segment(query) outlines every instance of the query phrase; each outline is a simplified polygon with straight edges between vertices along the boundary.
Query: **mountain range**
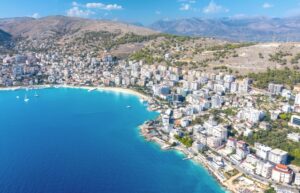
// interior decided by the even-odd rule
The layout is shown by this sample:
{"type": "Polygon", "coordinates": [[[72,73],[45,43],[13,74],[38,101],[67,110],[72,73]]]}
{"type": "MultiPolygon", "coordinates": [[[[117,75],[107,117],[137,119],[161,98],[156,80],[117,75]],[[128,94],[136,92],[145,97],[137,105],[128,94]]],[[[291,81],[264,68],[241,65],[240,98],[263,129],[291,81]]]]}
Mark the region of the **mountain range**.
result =
{"type": "Polygon", "coordinates": [[[80,18],[61,16],[51,16],[37,19],[26,17],[20,18],[16,18],[0,19],[0,29],[10,34],[14,37],[25,37],[31,39],[42,39],[56,36],[63,37],[63,36],[78,35],[85,32],[92,31],[105,31],[113,33],[133,33],[139,35],[147,35],[155,33],[153,30],[133,25],[118,22],[102,20],[96,20],[80,18]]]}
{"type": "Polygon", "coordinates": [[[50,16],[37,19],[28,17],[10,18],[0,18],[0,50],[12,47],[15,50],[24,50],[41,51],[54,50],[59,47],[68,49],[70,53],[75,51],[79,53],[86,51],[92,51],[97,52],[105,50],[114,50],[122,55],[124,53],[129,54],[143,47],[149,40],[154,39],[163,33],[201,37],[213,37],[217,39],[234,41],[277,42],[293,41],[300,42],[300,17],[280,18],[255,17],[249,18],[244,17],[236,18],[220,18],[212,19],[194,18],[171,20],[164,20],[158,21],[147,27],[132,23],[132,24],[106,20],[100,20],[60,16],[50,16]]]}
{"type": "Polygon", "coordinates": [[[158,33],[151,29],[130,24],[105,20],[99,20],[61,16],[50,16],[37,19],[26,17],[0,19],[0,46],[4,44],[4,42],[9,42],[14,45],[14,50],[33,51],[41,51],[54,50],[57,48],[67,48],[71,54],[74,50],[79,53],[84,51],[88,52],[92,51],[97,52],[109,49],[110,50],[113,46],[116,50],[121,45],[130,45],[132,50],[125,46],[123,46],[121,53],[125,52],[134,51],[136,47],[140,47],[140,45],[132,45],[135,43],[139,43],[145,39],[140,38],[156,34],[158,33]],[[138,39],[136,42],[134,38],[138,39]]]}
{"type": "Polygon", "coordinates": [[[175,34],[179,35],[200,36],[220,38],[222,39],[238,41],[255,41],[260,42],[281,41],[300,41],[300,17],[278,18],[256,17],[248,17],[250,18],[242,17],[233,18],[218,18],[214,19],[192,18],[172,20],[161,20],[154,23],[149,27],[153,29],[161,32],[175,34]]]}
{"type": "Polygon", "coordinates": [[[272,41],[300,41],[300,17],[280,18],[255,17],[225,18],[206,19],[202,18],[191,18],[172,20],[160,20],[147,27],[139,25],[103,20],[99,20],[59,16],[51,16],[37,19],[26,17],[0,19],[0,44],[4,42],[4,40],[9,41],[13,38],[24,38],[32,40],[38,40],[56,37],[56,38],[77,37],[87,32],[107,31],[107,32],[119,34],[133,33],[139,35],[150,35],[159,32],[180,35],[212,37],[229,40],[240,41],[259,41],[263,42],[272,41]]]}
{"type": "Polygon", "coordinates": [[[135,24],[130,24],[113,21],[78,18],[62,16],[51,16],[37,19],[26,17],[0,19],[0,54],[25,53],[29,52],[42,53],[59,53],[64,56],[95,57],[101,57],[108,52],[118,58],[133,58],[137,60],[144,60],[150,64],[164,62],[167,54],[176,65],[186,65],[190,67],[200,67],[209,70],[227,69],[241,74],[258,70],[262,71],[270,67],[278,66],[298,68],[300,48],[300,43],[271,42],[253,43],[235,42],[227,40],[244,41],[300,41],[300,18],[269,19],[265,18],[244,18],[200,19],[196,18],[157,22],[149,28],[135,24]],[[217,38],[197,38],[173,36],[163,33],[197,36],[215,37],[217,38]]]}

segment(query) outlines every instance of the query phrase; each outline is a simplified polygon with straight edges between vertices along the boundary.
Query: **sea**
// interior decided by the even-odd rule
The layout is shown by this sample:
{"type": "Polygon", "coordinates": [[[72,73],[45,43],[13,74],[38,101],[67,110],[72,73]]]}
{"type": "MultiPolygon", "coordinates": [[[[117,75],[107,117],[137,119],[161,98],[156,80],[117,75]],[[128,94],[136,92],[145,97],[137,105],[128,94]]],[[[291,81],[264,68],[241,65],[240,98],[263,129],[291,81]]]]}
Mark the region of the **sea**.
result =
{"type": "Polygon", "coordinates": [[[202,167],[190,160],[183,160],[184,156],[176,151],[162,151],[158,145],[147,141],[140,135],[138,126],[150,119],[154,119],[159,113],[147,111],[147,107],[136,96],[109,91],[97,91],[89,92],[83,89],[59,88],[32,90],[0,91],[0,193],[221,193],[225,192],[215,179],[202,167]],[[24,101],[25,94],[30,101],[24,101]]]}

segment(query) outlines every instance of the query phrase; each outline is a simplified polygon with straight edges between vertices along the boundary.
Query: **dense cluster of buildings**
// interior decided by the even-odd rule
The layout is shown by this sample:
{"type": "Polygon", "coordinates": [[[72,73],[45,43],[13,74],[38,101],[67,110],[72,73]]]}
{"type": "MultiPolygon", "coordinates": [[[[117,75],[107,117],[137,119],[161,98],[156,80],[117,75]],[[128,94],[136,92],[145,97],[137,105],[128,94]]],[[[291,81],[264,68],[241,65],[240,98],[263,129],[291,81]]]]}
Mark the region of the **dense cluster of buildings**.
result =
{"type": "MultiPolygon", "coordinates": [[[[272,121],[276,120],[281,112],[300,112],[300,93],[294,96],[291,90],[285,89],[283,85],[270,84],[266,92],[251,89],[252,81],[247,78],[240,80],[233,75],[208,73],[195,70],[187,70],[177,67],[162,65],[146,65],[141,61],[118,61],[109,54],[104,54],[101,58],[85,57],[62,56],[57,53],[50,54],[30,54],[10,56],[0,56],[0,86],[27,86],[41,84],[63,84],[83,86],[111,86],[131,88],[139,88],[151,94],[156,100],[166,102],[154,104],[162,111],[155,129],[152,134],[169,144],[176,145],[181,145],[187,141],[191,143],[186,145],[187,151],[193,152],[195,155],[202,151],[209,150],[213,152],[212,164],[218,169],[224,168],[228,165],[232,165],[240,171],[264,182],[284,184],[290,186],[300,187],[300,172],[288,166],[288,153],[280,149],[276,149],[257,143],[252,147],[243,141],[229,136],[233,131],[238,136],[250,137],[257,128],[266,130],[270,127],[264,120],[268,112],[272,121]],[[294,99],[296,103],[292,106],[287,103],[282,104],[278,109],[267,112],[257,106],[257,94],[266,96],[279,95],[288,99],[294,99]],[[230,108],[231,113],[225,112],[230,108]]],[[[299,143],[300,133],[290,132],[286,138],[299,143]]],[[[300,126],[300,117],[292,116],[290,124],[294,126],[300,126]]]]}
{"type": "Polygon", "coordinates": [[[30,54],[7,56],[0,56],[0,86],[30,86],[44,84],[61,84],[84,85],[100,84],[100,80],[103,74],[111,71],[112,66],[117,65],[117,60],[109,54],[105,54],[99,59],[88,56],[84,58],[78,57],[61,55],[57,53],[41,54],[34,54],[30,53],[30,54]]]}

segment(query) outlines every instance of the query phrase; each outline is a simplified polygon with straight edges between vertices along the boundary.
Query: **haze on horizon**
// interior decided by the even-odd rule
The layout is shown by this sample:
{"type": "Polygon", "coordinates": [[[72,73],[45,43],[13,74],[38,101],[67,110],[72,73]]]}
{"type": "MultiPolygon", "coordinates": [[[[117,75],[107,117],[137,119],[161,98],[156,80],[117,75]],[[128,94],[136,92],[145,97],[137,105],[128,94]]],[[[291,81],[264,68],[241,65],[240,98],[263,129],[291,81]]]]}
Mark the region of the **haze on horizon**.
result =
{"type": "Polygon", "coordinates": [[[283,1],[277,0],[253,0],[249,1],[243,0],[239,1],[217,0],[144,0],[140,1],[136,0],[58,0],[47,0],[43,1],[39,0],[9,0],[11,1],[1,0],[0,3],[0,18],[17,17],[25,17],[23,16],[38,18],[53,15],[63,15],[75,17],[80,17],[98,19],[104,19],[140,23],[148,25],[158,20],[169,20],[194,17],[209,18],[214,18],[229,17],[240,18],[261,16],[268,17],[288,17],[300,15],[300,0],[287,0],[283,1]]]}

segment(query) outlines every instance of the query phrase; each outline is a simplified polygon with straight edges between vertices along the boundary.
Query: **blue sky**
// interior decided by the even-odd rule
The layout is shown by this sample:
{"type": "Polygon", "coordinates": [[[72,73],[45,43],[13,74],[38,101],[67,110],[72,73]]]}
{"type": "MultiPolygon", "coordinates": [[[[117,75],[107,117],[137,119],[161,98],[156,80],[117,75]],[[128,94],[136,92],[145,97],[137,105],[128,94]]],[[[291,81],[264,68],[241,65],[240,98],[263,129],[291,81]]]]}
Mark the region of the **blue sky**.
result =
{"type": "Polygon", "coordinates": [[[284,17],[300,15],[300,0],[76,0],[78,1],[70,0],[0,0],[0,18],[25,16],[40,17],[51,15],[65,15],[90,18],[107,19],[131,22],[139,22],[145,24],[149,24],[157,20],[164,19],[172,19],[194,17],[203,17],[207,18],[224,17],[249,17],[256,16],[279,17],[284,17]]]}

